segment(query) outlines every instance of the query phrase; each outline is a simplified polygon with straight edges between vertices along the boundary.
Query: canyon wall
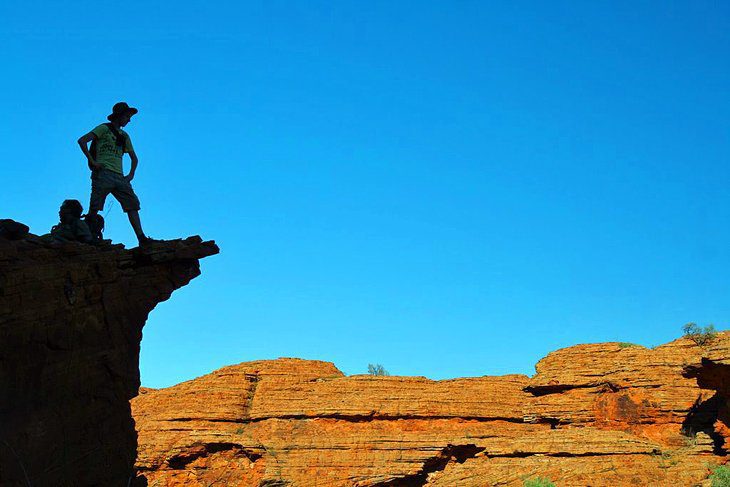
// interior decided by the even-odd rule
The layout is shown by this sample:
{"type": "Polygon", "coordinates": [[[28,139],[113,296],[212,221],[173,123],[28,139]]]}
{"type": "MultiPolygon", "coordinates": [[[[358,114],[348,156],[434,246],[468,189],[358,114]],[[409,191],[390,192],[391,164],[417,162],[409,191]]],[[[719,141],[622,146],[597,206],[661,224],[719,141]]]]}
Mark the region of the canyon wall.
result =
{"type": "Polygon", "coordinates": [[[730,334],[721,334],[704,348],[686,337],[652,349],[621,343],[579,345],[554,352],[537,363],[535,376],[513,375],[434,381],[422,377],[344,376],[333,364],[292,358],[242,363],[166,389],[146,389],[131,403],[139,432],[138,469],[150,486],[390,486],[522,486],[525,479],[547,478],[559,486],[682,486],[709,485],[710,470],[726,461],[728,374],[730,363],[730,334]]]}

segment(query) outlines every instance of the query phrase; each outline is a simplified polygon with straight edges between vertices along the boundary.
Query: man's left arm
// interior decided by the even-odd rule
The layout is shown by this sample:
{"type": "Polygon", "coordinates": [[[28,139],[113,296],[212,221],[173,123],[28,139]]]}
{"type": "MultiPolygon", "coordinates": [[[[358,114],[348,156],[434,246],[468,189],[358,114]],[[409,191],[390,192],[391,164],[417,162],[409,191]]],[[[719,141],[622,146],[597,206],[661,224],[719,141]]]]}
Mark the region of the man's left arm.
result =
{"type": "Polygon", "coordinates": [[[137,168],[138,162],[138,158],[134,150],[129,151],[129,153],[131,161],[131,166],[129,174],[126,177],[127,180],[131,182],[134,177],[137,168]]]}
{"type": "Polygon", "coordinates": [[[130,157],[131,161],[131,168],[129,173],[126,177],[127,180],[131,182],[134,177],[137,168],[138,162],[138,158],[133,147],[131,139],[128,134],[124,133],[125,139],[125,148],[124,152],[128,153],[130,157]]]}

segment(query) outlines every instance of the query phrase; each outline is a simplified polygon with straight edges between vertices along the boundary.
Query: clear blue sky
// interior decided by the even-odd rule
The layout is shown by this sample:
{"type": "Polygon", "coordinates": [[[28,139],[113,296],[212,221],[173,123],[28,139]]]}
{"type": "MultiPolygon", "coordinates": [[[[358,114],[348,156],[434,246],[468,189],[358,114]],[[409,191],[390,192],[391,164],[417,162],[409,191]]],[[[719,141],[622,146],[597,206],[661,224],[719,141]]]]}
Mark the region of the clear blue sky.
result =
{"type": "MultiPolygon", "coordinates": [[[[47,2],[0,4],[1,175],[0,216],[25,222],[39,235],[52,226],[61,200],[75,197],[88,206],[89,175],[75,139],[103,121],[114,103],[123,99],[141,110],[128,127],[141,162],[134,184],[142,202],[142,222],[156,239],[198,235],[218,241],[222,253],[202,262],[203,275],[153,311],[144,332],[141,363],[144,386],[167,386],[233,363],[284,356],[329,360],[349,374],[366,372],[368,363],[380,363],[393,374],[436,378],[534,372],[533,363],[553,349],[579,343],[621,340],[651,346],[675,339],[686,321],[730,326],[730,3],[712,1],[631,1],[580,2],[393,1],[47,2]]],[[[117,202],[107,213],[107,236],[131,246],[136,240],[117,202]]]]}

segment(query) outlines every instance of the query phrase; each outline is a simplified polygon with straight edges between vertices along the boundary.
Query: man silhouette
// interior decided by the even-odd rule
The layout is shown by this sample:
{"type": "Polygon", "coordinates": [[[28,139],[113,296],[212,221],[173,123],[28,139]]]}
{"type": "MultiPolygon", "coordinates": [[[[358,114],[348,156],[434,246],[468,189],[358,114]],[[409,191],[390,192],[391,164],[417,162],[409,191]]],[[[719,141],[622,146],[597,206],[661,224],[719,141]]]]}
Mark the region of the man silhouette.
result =
{"type": "Polygon", "coordinates": [[[91,174],[91,194],[88,214],[94,217],[103,208],[106,197],[110,193],[118,200],[128,218],[140,245],[155,241],[144,234],[139,216],[140,202],[133,189],[131,183],[138,165],[138,159],[129,136],[123,129],[130,121],[132,116],[139,111],[135,108],[130,107],[126,102],[119,102],[113,106],[112,112],[107,118],[110,123],[101,124],[88,133],[78,139],[78,143],[87,159],[91,174]],[[129,154],[131,161],[131,168],[129,173],[124,177],[122,162],[124,153],[129,154]],[[91,142],[91,151],[87,145],[91,142]]]}

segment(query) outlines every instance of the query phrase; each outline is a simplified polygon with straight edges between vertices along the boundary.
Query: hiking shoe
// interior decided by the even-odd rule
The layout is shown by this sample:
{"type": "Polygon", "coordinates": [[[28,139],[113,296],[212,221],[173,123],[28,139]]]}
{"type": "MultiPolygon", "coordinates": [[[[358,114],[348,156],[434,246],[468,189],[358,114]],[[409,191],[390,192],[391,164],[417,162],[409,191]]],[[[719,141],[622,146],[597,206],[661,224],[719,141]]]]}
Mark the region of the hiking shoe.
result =
{"type": "Polygon", "coordinates": [[[143,238],[139,240],[139,245],[141,246],[162,242],[162,240],[159,240],[148,237],[143,238]]]}

